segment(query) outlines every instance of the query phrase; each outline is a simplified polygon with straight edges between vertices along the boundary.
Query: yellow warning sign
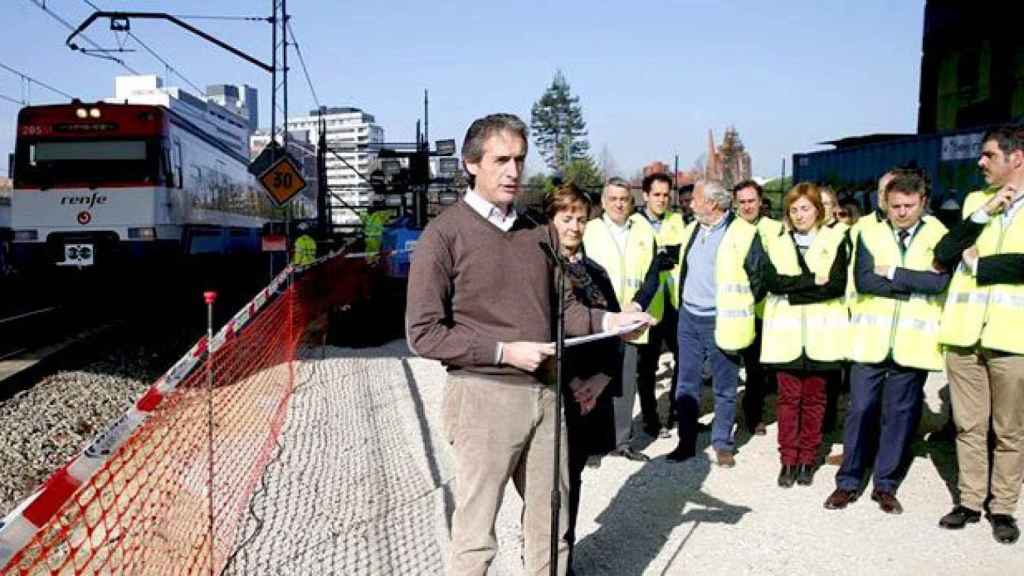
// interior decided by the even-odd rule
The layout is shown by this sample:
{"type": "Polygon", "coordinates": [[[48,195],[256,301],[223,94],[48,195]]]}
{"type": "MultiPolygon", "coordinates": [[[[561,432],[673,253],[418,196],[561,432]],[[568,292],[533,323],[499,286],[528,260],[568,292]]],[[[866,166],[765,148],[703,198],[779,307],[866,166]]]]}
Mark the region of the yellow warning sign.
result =
{"type": "Polygon", "coordinates": [[[297,166],[290,156],[284,155],[271,165],[259,178],[261,184],[278,206],[284,205],[308,185],[301,175],[297,166]]]}

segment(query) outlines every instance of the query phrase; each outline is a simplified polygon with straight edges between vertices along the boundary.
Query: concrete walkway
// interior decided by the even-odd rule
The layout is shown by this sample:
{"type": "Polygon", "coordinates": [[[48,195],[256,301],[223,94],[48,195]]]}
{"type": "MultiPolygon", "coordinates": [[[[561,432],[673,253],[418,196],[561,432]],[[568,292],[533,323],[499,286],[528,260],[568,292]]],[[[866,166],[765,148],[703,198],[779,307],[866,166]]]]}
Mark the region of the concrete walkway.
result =
{"type": "MultiPolygon", "coordinates": [[[[956,456],[952,444],[919,442],[914,446],[916,457],[900,493],[906,512],[901,516],[884,515],[866,496],[845,511],[825,511],[821,504],[834,487],[835,466],[820,468],[813,486],[782,490],[775,485],[778,466],[774,424],[763,437],[740,436],[736,469],[726,470],[712,465],[706,453],[680,466],[661,457],[674,447],[675,438],[652,441],[641,434],[638,446],[654,458],[647,464],[606,457],[599,469],[586,469],[578,530],[576,574],[640,575],[645,574],[1024,574],[1024,544],[1008,546],[995,544],[986,521],[957,533],[938,529],[937,519],[951,508],[956,456]]],[[[291,401],[278,458],[271,463],[241,533],[251,537],[238,550],[227,572],[235,574],[443,574],[452,505],[450,447],[441,439],[439,415],[445,373],[438,363],[411,357],[403,341],[378,348],[356,350],[327,347],[311,351],[298,368],[298,387],[291,401]]],[[[522,504],[510,485],[497,525],[500,550],[491,574],[520,574],[518,520],[522,504]]],[[[924,429],[937,428],[945,418],[939,393],[945,381],[939,376],[930,379],[924,429]]]]}

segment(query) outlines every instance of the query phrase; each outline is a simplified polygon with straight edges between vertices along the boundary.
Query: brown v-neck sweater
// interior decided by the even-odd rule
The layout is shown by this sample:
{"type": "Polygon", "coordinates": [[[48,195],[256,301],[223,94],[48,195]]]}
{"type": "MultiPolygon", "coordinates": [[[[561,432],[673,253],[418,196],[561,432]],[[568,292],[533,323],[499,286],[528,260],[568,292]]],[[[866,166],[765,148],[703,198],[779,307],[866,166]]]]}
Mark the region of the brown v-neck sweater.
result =
{"type": "MultiPolygon", "coordinates": [[[[503,232],[472,209],[464,200],[460,200],[428,224],[414,250],[409,278],[406,318],[408,342],[414,352],[424,357],[440,360],[450,370],[462,370],[523,378],[529,375],[513,367],[495,365],[497,343],[518,341],[553,342],[554,294],[554,269],[541,244],[556,241],[546,224],[526,214],[519,215],[510,231],[503,232]]],[[[566,334],[580,335],[600,330],[604,311],[588,309],[573,298],[571,290],[567,290],[566,313],[566,334]]],[[[528,376],[533,380],[546,380],[546,368],[528,376]]]]}

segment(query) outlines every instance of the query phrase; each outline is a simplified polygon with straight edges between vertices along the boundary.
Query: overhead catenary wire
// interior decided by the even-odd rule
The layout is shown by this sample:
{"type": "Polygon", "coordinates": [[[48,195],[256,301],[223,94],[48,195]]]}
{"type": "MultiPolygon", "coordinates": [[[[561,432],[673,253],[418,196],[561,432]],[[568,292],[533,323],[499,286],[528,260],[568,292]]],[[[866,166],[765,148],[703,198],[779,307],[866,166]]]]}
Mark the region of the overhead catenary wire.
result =
{"type": "Polygon", "coordinates": [[[10,102],[17,105],[26,106],[30,105],[26,101],[12,97],[4,95],[5,94],[0,94],[0,99],[10,102]]]}
{"type": "Polygon", "coordinates": [[[41,81],[23,72],[13,68],[0,62],[0,68],[5,70],[20,77],[24,80],[33,83],[69,99],[73,99],[75,97],[70,94],[41,81]]]}
{"type": "MultiPolygon", "coordinates": [[[[68,30],[73,32],[76,29],[70,23],[50,8],[42,0],[28,0],[33,4],[57,21],[68,30]]],[[[138,75],[139,72],[127,64],[121,59],[110,55],[94,53],[90,51],[80,50],[83,54],[94,57],[112,61],[118,64],[133,74],[138,75]]],[[[102,47],[83,33],[78,35],[97,51],[105,51],[102,47]]]]}
{"type": "Polygon", "coordinates": [[[286,25],[291,36],[291,45],[294,46],[298,58],[313,99],[318,109],[320,109],[321,105],[310,76],[299,45],[296,39],[296,36],[292,28],[289,20],[286,25]]]}

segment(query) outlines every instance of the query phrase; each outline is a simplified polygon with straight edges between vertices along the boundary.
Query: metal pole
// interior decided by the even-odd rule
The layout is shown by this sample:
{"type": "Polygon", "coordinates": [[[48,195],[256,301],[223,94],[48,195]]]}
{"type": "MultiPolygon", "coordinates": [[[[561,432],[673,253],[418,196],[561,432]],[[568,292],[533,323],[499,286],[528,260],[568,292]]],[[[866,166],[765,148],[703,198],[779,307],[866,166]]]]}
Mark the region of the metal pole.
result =
{"type": "MultiPolygon", "coordinates": [[[[286,156],[288,153],[288,60],[288,43],[287,26],[289,17],[286,6],[287,0],[281,0],[282,71],[283,77],[283,121],[282,146],[286,156]]],[[[292,209],[293,203],[289,202],[286,208],[286,246],[291,245],[292,237],[293,236],[291,227],[292,219],[292,209]]],[[[293,273],[288,273],[288,284],[291,285],[293,281],[293,273]]]]}
{"type": "Polygon", "coordinates": [[[209,572],[211,576],[215,573],[215,569],[214,494],[214,418],[213,414],[214,404],[214,385],[212,344],[213,340],[213,305],[218,294],[213,291],[207,291],[203,293],[207,309],[207,333],[206,346],[207,356],[206,360],[208,417],[208,473],[209,477],[208,492],[208,526],[210,538],[210,553],[209,572]]]}
{"type": "Polygon", "coordinates": [[[555,418],[554,427],[554,449],[552,479],[551,506],[550,553],[550,575],[554,576],[558,575],[559,535],[559,515],[561,497],[560,484],[562,409],[564,334],[565,269],[559,253],[554,251],[556,268],[558,273],[556,344],[555,418]]]}
{"type": "Polygon", "coordinates": [[[271,86],[271,128],[270,126],[271,137],[270,146],[276,146],[276,125],[277,103],[277,28],[278,0],[272,0],[272,15],[271,19],[272,29],[272,46],[271,73],[272,77],[271,86]]]}

